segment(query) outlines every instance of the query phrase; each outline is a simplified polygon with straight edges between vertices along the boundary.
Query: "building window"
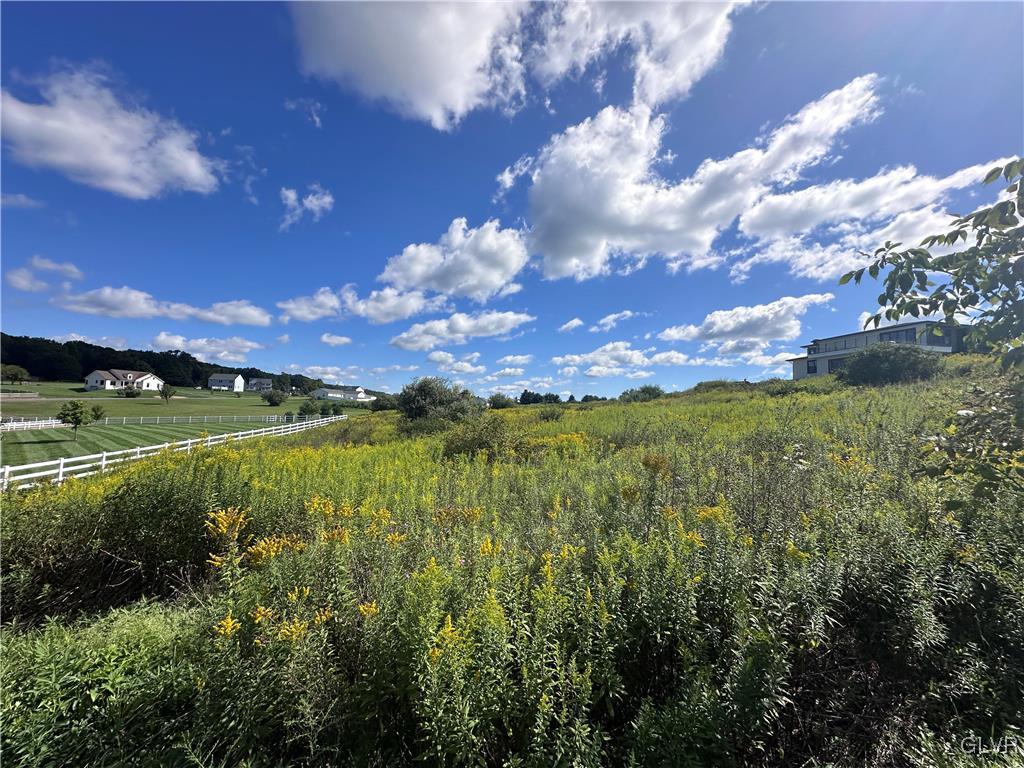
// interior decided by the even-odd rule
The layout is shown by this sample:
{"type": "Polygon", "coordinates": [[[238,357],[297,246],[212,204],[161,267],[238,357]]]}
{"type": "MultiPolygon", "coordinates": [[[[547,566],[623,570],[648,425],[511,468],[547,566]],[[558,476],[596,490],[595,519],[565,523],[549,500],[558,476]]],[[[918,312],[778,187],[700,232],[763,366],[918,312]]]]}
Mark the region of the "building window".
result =
{"type": "Polygon", "coordinates": [[[935,329],[929,329],[926,335],[926,344],[930,346],[940,346],[947,347],[952,346],[952,342],[950,330],[946,328],[940,333],[935,333],[935,329]]]}
{"type": "Polygon", "coordinates": [[[818,346],[816,345],[810,345],[807,349],[807,354],[809,355],[813,355],[818,354],[818,346]]]}
{"type": "Polygon", "coordinates": [[[828,360],[828,372],[832,373],[844,367],[846,360],[845,358],[837,358],[828,360]]]}
{"type": "Polygon", "coordinates": [[[806,364],[806,370],[807,374],[817,374],[817,360],[808,360],[806,364]]]}
{"type": "Polygon", "coordinates": [[[906,343],[917,344],[917,335],[915,329],[904,329],[902,330],[881,332],[879,336],[880,341],[884,342],[889,341],[899,343],[906,343]]]}

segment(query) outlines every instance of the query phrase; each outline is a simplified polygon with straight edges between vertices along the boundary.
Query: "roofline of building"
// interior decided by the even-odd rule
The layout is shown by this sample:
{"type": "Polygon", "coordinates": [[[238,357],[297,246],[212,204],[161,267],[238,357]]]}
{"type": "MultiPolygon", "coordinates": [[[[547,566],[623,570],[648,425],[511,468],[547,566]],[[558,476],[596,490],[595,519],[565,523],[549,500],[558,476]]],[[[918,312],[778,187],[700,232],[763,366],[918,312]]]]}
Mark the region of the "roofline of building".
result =
{"type": "MultiPolygon", "coordinates": [[[[860,331],[813,339],[811,343],[806,345],[800,345],[804,348],[826,341],[877,331],[886,331],[912,327],[925,324],[940,325],[948,325],[945,321],[931,320],[919,320],[906,323],[886,326],[880,326],[877,328],[864,329],[860,331]]],[[[951,328],[955,326],[950,325],[951,328]]]]}

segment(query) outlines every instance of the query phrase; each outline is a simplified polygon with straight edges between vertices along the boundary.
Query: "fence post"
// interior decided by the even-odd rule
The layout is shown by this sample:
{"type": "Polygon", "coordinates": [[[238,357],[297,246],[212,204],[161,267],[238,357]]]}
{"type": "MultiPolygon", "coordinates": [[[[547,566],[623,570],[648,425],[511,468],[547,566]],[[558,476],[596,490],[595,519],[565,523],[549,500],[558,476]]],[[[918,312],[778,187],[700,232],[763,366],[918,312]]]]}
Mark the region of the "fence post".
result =
{"type": "Polygon", "coordinates": [[[57,480],[58,483],[62,482],[64,478],[64,471],[65,459],[63,456],[59,461],[58,473],[57,480]]]}
{"type": "Polygon", "coordinates": [[[5,465],[3,468],[2,486],[2,490],[6,492],[8,485],[9,481],[10,469],[11,469],[10,465],[5,465]]]}
{"type": "Polygon", "coordinates": [[[100,469],[101,473],[105,471],[107,458],[107,451],[103,451],[100,464],[100,469]]]}

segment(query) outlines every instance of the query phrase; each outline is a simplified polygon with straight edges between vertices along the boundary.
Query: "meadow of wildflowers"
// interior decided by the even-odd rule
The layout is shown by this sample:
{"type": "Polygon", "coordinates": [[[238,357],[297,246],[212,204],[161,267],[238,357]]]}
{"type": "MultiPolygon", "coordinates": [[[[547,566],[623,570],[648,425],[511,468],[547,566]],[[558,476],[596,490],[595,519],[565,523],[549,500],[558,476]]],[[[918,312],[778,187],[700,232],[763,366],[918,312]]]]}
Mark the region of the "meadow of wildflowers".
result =
{"type": "MultiPolygon", "coordinates": [[[[394,414],[376,414],[293,440],[166,455],[105,475],[4,497],[2,759],[13,765],[709,765],[981,765],[956,747],[964,737],[1019,738],[1024,708],[1024,532],[1020,496],[1009,492],[958,507],[968,481],[931,479],[922,437],[936,431],[974,381],[996,374],[970,364],[928,383],[874,389],[774,386],[712,388],[648,403],[566,407],[558,419],[531,408],[508,409],[439,434],[403,439],[394,414]]],[[[1018,765],[1013,756],[993,752],[987,765],[1018,765]]]]}

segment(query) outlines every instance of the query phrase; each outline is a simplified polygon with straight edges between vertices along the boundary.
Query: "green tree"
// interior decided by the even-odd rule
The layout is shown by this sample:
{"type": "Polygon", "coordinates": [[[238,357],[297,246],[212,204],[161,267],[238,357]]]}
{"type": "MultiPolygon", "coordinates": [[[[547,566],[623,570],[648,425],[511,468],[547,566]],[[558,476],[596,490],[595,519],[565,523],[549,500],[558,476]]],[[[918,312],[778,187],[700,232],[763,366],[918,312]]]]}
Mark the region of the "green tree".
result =
{"type": "Polygon", "coordinates": [[[63,423],[70,425],[73,429],[76,442],[79,427],[86,425],[90,422],[90,417],[83,402],[79,400],[73,400],[64,403],[58,413],[57,418],[63,423]]]}
{"type": "Polygon", "coordinates": [[[2,378],[8,381],[12,384],[27,380],[31,374],[22,366],[10,364],[6,364],[2,366],[2,378]]]}
{"type": "Polygon", "coordinates": [[[92,421],[99,421],[105,418],[106,415],[105,408],[101,405],[96,404],[90,409],[90,413],[92,421]]]}
{"type": "Polygon", "coordinates": [[[516,405],[516,401],[512,398],[502,393],[495,393],[488,398],[488,403],[491,409],[502,409],[514,407],[516,405]]]}
{"type": "Polygon", "coordinates": [[[289,396],[288,393],[275,389],[263,393],[261,397],[269,406],[274,407],[279,406],[286,402],[289,396]]]}
{"type": "Polygon", "coordinates": [[[370,403],[370,410],[376,412],[390,410],[397,410],[398,402],[397,396],[385,393],[378,394],[375,400],[370,403]]]}
{"type": "Polygon", "coordinates": [[[311,398],[307,398],[301,405],[298,412],[300,416],[308,417],[318,415],[320,411],[320,406],[318,402],[311,398]]]}
{"type": "Polygon", "coordinates": [[[646,385],[641,387],[624,391],[619,397],[619,402],[645,402],[657,399],[665,395],[664,391],[660,386],[654,385],[646,385]]]}
{"type": "Polygon", "coordinates": [[[163,383],[159,391],[160,395],[166,403],[169,403],[169,400],[176,394],[177,390],[172,386],[166,383],[163,383]]]}
{"type": "Polygon", "coordinates": [[[878,327],[883,317],[893,321],[906,317],[942,316],[948,324],[958,324],[965,315],[974,321],[964,339],[970,348],[990,351],[1001,359],[1003,365],[1021,367],[1024,361],[1024,230],[1020,218],[1024,204],[1024,161],[1018,158],[1004,166],[991,169],[983,183],[990,184],[1001,178],[1010,183],[1006,189],[1007,199],[953,220],[949,233],[927,236],[917,248],[901,249],[902,243],[887,242],[872,254],[861,254],[872,259],[869,265],[843,275],[839,283],[860,282],[865,272],[874,280],[885,273],[878,303],[884,309],[870,317],[864,325],[878,327]],[[936,256],[930,251],[936,248],[950,249],[936,256]]]}
{"type": "Polygon", "coordinates": [[[430,419],[457,421],[480,413],[483,409],[483,403],[470,392],[455,385],[448,380],[436,377],[422,377],[405,386],[398,396],[398,409],[407,420],[430,419]]]}

